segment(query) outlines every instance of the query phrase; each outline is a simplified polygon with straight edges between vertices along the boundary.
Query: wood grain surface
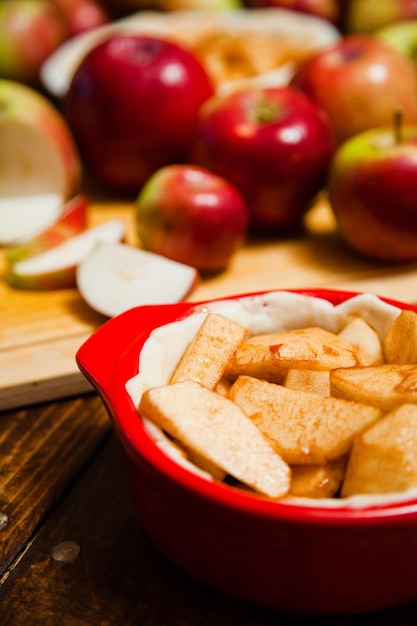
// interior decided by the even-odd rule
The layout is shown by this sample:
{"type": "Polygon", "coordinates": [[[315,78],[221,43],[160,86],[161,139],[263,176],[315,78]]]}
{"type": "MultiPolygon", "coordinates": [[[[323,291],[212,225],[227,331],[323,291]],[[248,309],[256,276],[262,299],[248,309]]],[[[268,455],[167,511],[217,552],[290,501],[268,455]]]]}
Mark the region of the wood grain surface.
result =
{"type": "MultiPolygon", "coordinates": [[[[321,198],[307,215],[303,232],[271,239],[248,238],[247,244],[235,255],[226,271],[214,276],[202,278],[199,285],[190,296],[191,301],[265,289],[330,287],[372,292],[407,302],[417,302],[417,264],[399,265],[377,263],[356,255],[341,242],[332,215],[325,198],[321,198]]],[[[106,320],[94,311],[82,300],[76,289],[52,291],[24,291],[10,288],[0,276],[0,410],[89,391],[90,387],[78,370],[74,358],[75,352],[92,331],[106,320]]],[[[92,226],[117,216],[126,222],[128,243],[136,245],[134,202],[107,200],[91,202],[89,222],[92,226]]],[[[0,272],[3,277],[7,267],[3,253],[0,259],[0,272]]]]}

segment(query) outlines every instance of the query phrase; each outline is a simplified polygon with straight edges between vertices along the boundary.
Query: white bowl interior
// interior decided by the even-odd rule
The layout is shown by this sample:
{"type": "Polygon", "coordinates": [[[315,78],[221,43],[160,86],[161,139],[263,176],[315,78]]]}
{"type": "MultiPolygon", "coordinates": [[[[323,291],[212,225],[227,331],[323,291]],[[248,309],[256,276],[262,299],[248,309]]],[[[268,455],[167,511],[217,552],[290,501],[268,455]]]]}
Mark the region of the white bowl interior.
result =
{"type": "MultiPolygon", "coordinates": [[[[126,383],[126,390],[135,405],[138,406],[141,396],[146,389],[167,383],[182,353],[195,334],[208,311],[215,312],[244,326],[254,335],[270,332],[318,326],[335,333],[341,330],[352,316],[360,316],[375,329],[382,340],[393,321],[402,312],[400,308],[384,302],[374,294],[362,294],[354,296],[339,305],[334,305],[324,299],[283,291],[274,291],[263,295],[242,297],[238,299],[226,299],[197,306],[188,317],[155,329],[144,344],[139,357],[139,373],[126,383]]],[[[417,498],[417,487],[405,492],[373,495],[357,495],[346,498],[292,498],[284,503],[290,506],[299,505],[306,506],[363,508],[404,502],[417,498]]],[[[208,480],[213,481],[212,476],[184,459],[159,428],[147,420],[143,420],[146,430],[157,446],[177,462],[208,480]]]]}

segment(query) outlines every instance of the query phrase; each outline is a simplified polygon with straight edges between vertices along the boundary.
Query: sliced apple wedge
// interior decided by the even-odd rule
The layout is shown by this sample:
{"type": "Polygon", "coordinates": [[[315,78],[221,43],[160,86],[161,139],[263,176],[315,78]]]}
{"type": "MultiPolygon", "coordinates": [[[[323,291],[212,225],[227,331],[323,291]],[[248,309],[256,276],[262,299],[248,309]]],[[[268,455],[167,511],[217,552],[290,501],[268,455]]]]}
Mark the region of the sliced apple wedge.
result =
{"type": "Polygon", "coordinates": [[[54,192],[49,194],[38,194],[23,196],[0,197],[0,245],[6,246],[19,244],[28,239],[35,237],[57,219],[62,209],[62,195],[54,192]]]}
{"type": "Polygon", "coordinates": [[[136,306],[151,304],[159,304],[179,302],[185,298],[197,283],[199,278],[197,270],[193,267],[176,262],[159,255],[122,243],[103,243],[92,251],[78,267],[76,275],[77,285],[81,295],[92,308],[105,316],[112,317],[136,306]]]}
{"type": "Polygon", "coordinates": [[[38,255],[60,244],[74,236],[79,234],[87,228],[87,218],[88,198],[83,194],[79,194],[65,204],[57,218],[53,223],[34,237],[27,240],[20,245],[10,248],[6,254],[6,260],[10,263],[14,263],[24,259],[38,255]]]}
{"type": "Polygon", "coordinates": [[[76,268],[92,251],[95,247],[104,242],[115,242],[124,240],[126,229],[125,223],[117,218],[96,226],[92,227],[45,252],[36,256],[12,264],[6,276],[6,280],[10,286],[24,289],[45,290],[76,287],[76,268]]]}
{"type": "Polygon", "coordinates": [[[36,235],[52,223],[58,216],[64,203],[78,191],[81,178],[81,160],[71,131],[65,119],[52,102],[33,89],[13,81],[0,79],[0,244],[5,245],[16,244],[36,235]]]}

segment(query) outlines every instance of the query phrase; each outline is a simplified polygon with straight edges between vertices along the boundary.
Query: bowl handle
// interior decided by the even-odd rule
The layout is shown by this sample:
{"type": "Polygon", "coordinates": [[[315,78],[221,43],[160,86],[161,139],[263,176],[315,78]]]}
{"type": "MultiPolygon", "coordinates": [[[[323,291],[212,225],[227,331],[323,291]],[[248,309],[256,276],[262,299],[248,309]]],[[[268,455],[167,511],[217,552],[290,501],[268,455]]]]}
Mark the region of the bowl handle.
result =
{"type": "Polygon", "coordinates": [[[140,349],[152,331],[159,326],[179,318],[188,313],[196,305],[192,303],[181,302],[181,303],[158,305],[149,305],[133,308],[107,321],[92,334],[82,345],[76,353],[76,362],[80,370],[96,389],[108,397],[114,378],[115,369],[123,360],[123,368],[130,376],[134,376],[137,372],[140,349]]]}

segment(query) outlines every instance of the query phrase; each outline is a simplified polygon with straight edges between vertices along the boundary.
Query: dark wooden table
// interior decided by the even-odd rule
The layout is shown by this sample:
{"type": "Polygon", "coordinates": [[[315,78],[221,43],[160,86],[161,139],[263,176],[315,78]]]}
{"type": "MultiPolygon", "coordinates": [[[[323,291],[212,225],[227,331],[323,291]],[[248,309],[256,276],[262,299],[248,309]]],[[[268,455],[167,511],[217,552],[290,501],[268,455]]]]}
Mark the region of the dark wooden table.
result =
{"type": "Polygon", "coordinates": [[[192,579],[168,562],[156,549],[143,533],[135,516],[126,485],[121,451],[102,403],[95,393],[1,413],[0,462],[0,626],[264,626],[320,625],[325,626],[417,626],[417,603],[373,614],[349,616],[296,616],[254,607],[224,596],[192,579]]]}

